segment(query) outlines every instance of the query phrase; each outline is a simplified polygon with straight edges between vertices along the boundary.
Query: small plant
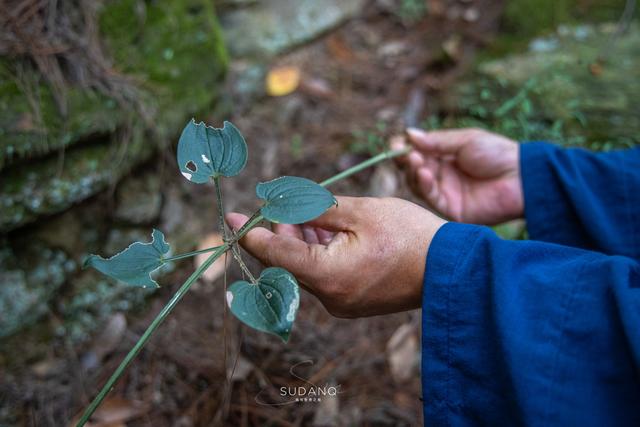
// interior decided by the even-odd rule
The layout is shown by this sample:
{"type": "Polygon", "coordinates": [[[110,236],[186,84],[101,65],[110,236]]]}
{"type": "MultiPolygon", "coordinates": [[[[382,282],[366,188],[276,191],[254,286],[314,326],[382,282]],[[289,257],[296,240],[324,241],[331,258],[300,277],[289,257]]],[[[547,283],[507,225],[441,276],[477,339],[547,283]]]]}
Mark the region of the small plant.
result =
{"type": "Polygon", "coordinates": [[[354,154],[359,154],[374,155],[384,150],[386,146],[386,136],[387,124],[383,121],[377,121],[374,128],[366,130],[357,130],[352,132],[353,140],[349,145],[349,151],[354,154]]]}
{"type": "Polygon", "coordinates": [[[93,268],[130,286],[147,288],[160,286],[150,275],[166,263],[188,258],[203,253],[212,253],[189,277],[160,312],[117,368],[85,411],[77,425],[82,427],[88,420],[144,345],[193,284],[216,260],[229,251],[248,279],[235,282],[226,291],[226,299],[231,312],[242,322],[255,329],[276,335],[284,341],[288,341],[299,306],[299,288],[295,277],[284,269],[275,267],[267,268],[256,278],[244,262],[237,242],[264,219],[274,223],[300,224],[316,218],[338,202],[325,187],[384,160],[405,154],[407,150],[383,152],[318,184],[305,178],[288,176],[257,184],[256,194],[263,204],[237,232],[229,230],[224,221],[224,204],[221,186],[221,179],[238,175],[246,164],[248,152],[244,138],[235,126],[226,121],[220,130],[192,120],[184,128],[178,144],[177,159],[181,174],[192,183],[203,184],[213,180],[219,215],[218,226],[223,237],[223,245],[171,256],[170,247],[161,231],[153,230],[150,243],[135,242],[121,252],[107,259],[91,254],[85,261],[84,266],[93,268]]]}

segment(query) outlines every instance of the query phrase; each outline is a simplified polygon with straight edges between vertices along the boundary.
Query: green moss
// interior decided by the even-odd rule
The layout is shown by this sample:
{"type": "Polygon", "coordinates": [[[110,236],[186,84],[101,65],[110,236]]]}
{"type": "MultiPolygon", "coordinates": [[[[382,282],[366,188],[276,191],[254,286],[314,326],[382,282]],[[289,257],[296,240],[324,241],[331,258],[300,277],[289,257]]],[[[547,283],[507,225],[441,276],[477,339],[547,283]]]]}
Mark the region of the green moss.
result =
{"type": "Polygon", "coordinates": [[[153,148],[144,137],[143,130],[139,129],[131,137],[125,154],[116,144],[102,143],[70,150],[65,156],[64,168],[60,169],[60,161],[56,158],[50,158],[39,162],[37,169],[25,168],[20,165],[16,165],[4,171],[0,187],[0,231],[6,231],[31,221],[38,216],[59,212],[101,190],[115,182],[141,160],[147,158],[153,152],[153,148]]]}
{"type": "Polygon", "coordinates": [[[491,48],[483,54],[483,58],[497,58],[506,54],[523,50],[531,38],[552,32],[560,25],[567,25],[590,24],[606,22],[616,22],[622,14],[627,0],[509,0],[506,4],[505,10],[501,23],[501,31],[499,36],[494,42],[491,48]]]}
{"type": "Polygon", "coordinates": [[[155,123],[159,132],[165,135],[173,133],[184,124],[184,117],[194,116],[211,106],[218,84],[226,69],[228,58],[211,2],[202,0],[155,2],[147,5],[143,12],[138,9],[140,2],[133,0],[119,0],[110,3],[101,14],[100,27],[121,71],[134,76],[145,82],[145,86],[152,94],[158,113],[155,123]],[[130,28],[139,28],[139,32],[132,32],[130,28]]]}
{"type": "Polygon", "coordinates": [[[628,33],[618,39],[607,51],[606,61],[600,63],[595,61],[601,56],[602,40],[606,40],[614,29],[611,25],[569,27],[545,41],[551,48],[513,56],[481,64],[474,76],[457,87],[453,106],[460,114],[445,124],[457,126],[483,126],[520,140],[535,139],[546,139],[569,145],[583,145],[599,149],[630,146],[640,143],[640,106],[637,101],[640,96],[640,86],[636,83],[640,78],[640,28],[633,26],[628,33]]]}
{"type": "Polygon", "coordinates": [[[77,88],[69,88],[66,94],[68,110],[68,118],[64,119],[59,113],[49,86],[43,82],[34,70],[26,69],[18,73],[7,60],[0,60],[0,170],[4,165],[13,163],[21,159],[41,156],[70,145],[89,135],[113,132],[122,122],[125,114],[114,101],[102,95],[77,88]]]}
{"type": "Polygon", "coordinates": [[[5,165],[0,178],[0,230],[6,231],[31,221],[38,216],[58,212],[116,182],[124,173],[154,150],[166,145],[176,136],[189,118],[201,115],[209,109],[216,97],[218,85],[225,72],[228,59],[212,3],[205,0],[187,0],[167,2],[145,2],[134,0],[115,0],[107,3],[100,12],[100,27],[107,49],[113,55],[116,71],[130,76],[139,85],[144,116],[138,108],[126,108],[115,100],[89,90],[69,87],[67,98],[69,114],[67,118],[60,117],[49,87],[35,71],[21,68],[6,59],[0,59],[0,169],[5,165]],[[20,160],[36,158],[59,150],[69,146],[62,163],[57,155],[26,164],[20,160]],[[81,147],[96,137],[108,142],[88,147],[81,147]],[[124,134],[124,138],[113,135],[124,134]]]}

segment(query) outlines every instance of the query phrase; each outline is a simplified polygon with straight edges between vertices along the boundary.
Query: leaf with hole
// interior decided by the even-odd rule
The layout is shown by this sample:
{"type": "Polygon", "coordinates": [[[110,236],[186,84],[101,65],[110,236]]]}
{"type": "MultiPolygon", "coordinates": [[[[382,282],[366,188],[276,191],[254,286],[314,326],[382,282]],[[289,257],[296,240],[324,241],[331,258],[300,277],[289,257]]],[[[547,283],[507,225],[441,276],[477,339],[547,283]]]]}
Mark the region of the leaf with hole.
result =
{"type": "Polygon", "coordinates": [[[149,243],[135,242],[121,252],[107,259],[97,255],[91,255],[87,257],[84,263],[84,268],[88,267],[92,267],[106,275],[133,286],[138,286],[146,288],[151,287],[155,288],[159,287],[156,281],[151,278],[150,274],[162,266],[165,262],[163,256],[169,252],[170,246],[165,240],[163,233],[154,229],[152,233],[152,241],[149,243]]]}
{"type": "Polygon", "coordinates": [[[216,128],[205,125],[203,122],[197,123],[192,119],[184,129],[179,140],[177,152],[177,159],[181,173],[188,180],[195,183],[207,183],[211,177],[224,176],[228,177],[237,175],[245,166],[247,159],[247,146],[243,137],[236,127],[229,122],[225,121],[222,128],[216,128]]]}
{"type": "Polygon", "coordinates": [[[284,342],[288,341],[299,305],[299,288],[293,275],[284,269],[276,267],[272,267],[263,270],[255,285],[246,281],[237,281],[228,288],[226,295],[228,304],[232,313],[240,320],[252,328],[279,336],[284,342]]]}
{"type": "Polygon", "coordinates": [[[262,215],[270,221],[275,223],[298,224],[312,220],[319,216],[332,206],[337,203],[331,192],[309,179],[289,176],[285,176],[263,183],[259,183],[256,187],[256,195],[265,202],[261,209],[262,215]]]}

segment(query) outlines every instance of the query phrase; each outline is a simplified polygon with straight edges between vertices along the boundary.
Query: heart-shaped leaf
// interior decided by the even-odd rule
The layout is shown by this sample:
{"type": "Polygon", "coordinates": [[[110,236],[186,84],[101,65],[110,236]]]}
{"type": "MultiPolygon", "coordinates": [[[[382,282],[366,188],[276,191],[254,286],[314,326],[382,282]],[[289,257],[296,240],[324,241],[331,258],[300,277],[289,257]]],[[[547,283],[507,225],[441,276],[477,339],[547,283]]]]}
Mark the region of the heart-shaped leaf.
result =
{"type": "Polygon", "coordinates": [[[258,330],[278,335],[284,342],[288,341],[292,327],[299,305],[299,289],[295,277],[283,268],[272,267],[263,270],[255,285],[246,281],[237,281],[230,286],[226,294],[227,302],[232,313],[240,320],[249,326],[258,330]]]}
{"type": "Polygon", "coordinates": [[[322,186],[308,179],[289,176],[284,176],[267,182],[256,185],[256,196],[266,201],[261,210],[262,215],[270,221],[276,223],[299,224],[309,221],[319,216],[337,202],[332,194],[322,186]]]}
{"type": "Polygon", "coordinates": [[[114,278],[130,285],[144,287],[159,287],[156,281],[151,278],[150,273],[156,270],[164,264],[163,256],[169,251],[170,247],[166,241],[162,232],[154,229],[152,233],[152,241],[148,243],[135,242],[121,252],[108,259],[105,259],[97,255],[91,255],[87,257],[84,263],[84,267],[92,267],[106,275],[114,278]]]}
{"type": "Polygon", "coordinates": [[[185,127],[179,140],[177,152],[177,159],[180,170],[185,178],[194,183],[207,183],[211,177],[224,176],[228,177],[237,175],[245,166],[247,159],[247,148],[244,138],[235,126],[229,122],[225,121],[222,129],[206,126],[203,122],[197,123],[192,119],[185,127]]]}

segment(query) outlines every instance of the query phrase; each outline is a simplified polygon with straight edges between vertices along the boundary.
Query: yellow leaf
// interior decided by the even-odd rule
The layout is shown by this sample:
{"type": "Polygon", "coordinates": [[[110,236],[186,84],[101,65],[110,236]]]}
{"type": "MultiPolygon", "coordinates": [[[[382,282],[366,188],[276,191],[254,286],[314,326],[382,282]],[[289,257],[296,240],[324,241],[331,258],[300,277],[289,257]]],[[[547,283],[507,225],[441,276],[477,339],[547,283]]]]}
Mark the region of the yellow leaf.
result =
{"type": "Polygon", "coordinates": [[[284,66],[280,67],[277,67],[269,71],[266,77],[266,90],[269,95],[274,96],[283,96],[291,93],[296,90],[300,82],[301,73],[299,68],[294,66],[284,66]]]}

